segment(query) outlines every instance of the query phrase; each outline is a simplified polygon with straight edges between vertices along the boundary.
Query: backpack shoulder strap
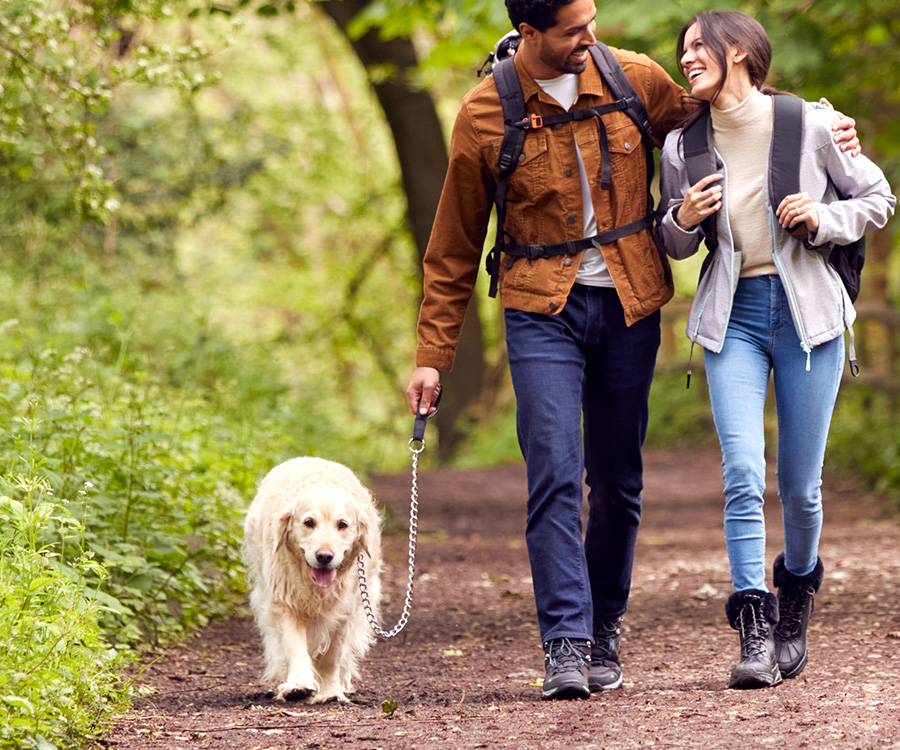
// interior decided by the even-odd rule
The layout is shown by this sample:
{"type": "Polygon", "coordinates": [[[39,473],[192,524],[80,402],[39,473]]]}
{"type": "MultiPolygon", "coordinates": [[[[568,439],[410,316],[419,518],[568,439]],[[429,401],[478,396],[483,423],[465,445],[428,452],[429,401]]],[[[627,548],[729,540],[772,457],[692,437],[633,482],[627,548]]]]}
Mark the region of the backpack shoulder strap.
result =
{"type": "Polygon", "coordinates": [[[800,157],[802,144],[805,101],[799,98],[791,95],[773,95],[774,122],[769,171],[769,191],[773,209],[777,207],[786,196],[799,192],[800,157]]]}
{"type": "Polygon", "coordinates": [[[489,294],[491,298],[496,297],[502,252],[505,245],[504,231],[507,179],[517,167],[519,158],[523,151],[527,131],[520,127],[513,127],[513,123],[518,123],[527,116],[523,93],[512,56],[493,65],[492,74],[500,99],[504,121],[504,132],[498,159],[498,178],[496,183],[494,200],[497,213],[497,237],[495,245],[488,255],[486,264],[490,279],[489,294]]]}
{"type": "MultiPolygon", "coordinates": [[[[689,185],[695,185],[700,179],[716,172],[715,156],[709,138],[711,117],[708,109],[685,128],[682,135],[682,143],[686,171],[689,185]]],[[[718,245],[716,216],[714,215],[703,220],[701,224],[708,249],[712,250],[718,245]]]]}
{"type": "Polygon", "coordinates": [[[608,46],[602,42],[598,41],[590,50],[591,54],[604,80],[610,87],[615,99],[620,99],[626,102],[626,112],[636,124],[644,138],[649,140],[652,136],[652,126],[644,102],[636,92],[630,80],[608,46]]]}
{"type": "Polygon", "coordinates": [[[716,169],[714,154],[709,142],[710,112],[706,111],[684,129],[682,138],[685,166],[689,184],[693,185],[702,178],[714,173],[716,169]]]}
{"type": "Polygon", "coordinates": [[[492,73],[501,103],[504,120],[504,134],[498,164],[501,176],[507,176],[514,171],[524,146],[526,131],[521,128],[510,127],[512,123],[517,123],[524,119],[527,115],[522,88],[515,68],[514,59],[509,57],[496,64],[493,68],[492,73]]]}

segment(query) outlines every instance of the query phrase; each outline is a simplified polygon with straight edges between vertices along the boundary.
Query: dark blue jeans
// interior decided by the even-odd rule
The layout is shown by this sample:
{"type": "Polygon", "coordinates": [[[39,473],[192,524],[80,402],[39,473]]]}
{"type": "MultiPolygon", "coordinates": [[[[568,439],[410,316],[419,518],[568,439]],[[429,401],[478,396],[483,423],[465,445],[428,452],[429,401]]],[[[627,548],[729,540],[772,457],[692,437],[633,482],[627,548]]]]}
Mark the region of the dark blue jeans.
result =
{"type": "Polygon", "coordinates": [[[526,537],[542,641],[562,637],[591,638],[594,619],[612,619],[626,612],[641,507],[642,477],[642,447],[647,427],[649,390],[660,339],[658,312],[626,328],[622,306],[614,289],[575,285],[561,314],[554,316],[511,310],[505,312],[509,364],[517,400],[517,433],[527,469],[528,493],[526,537]],[[583,475],[588,486],[589,517],[586,532],[582,532],[583,475]]]}

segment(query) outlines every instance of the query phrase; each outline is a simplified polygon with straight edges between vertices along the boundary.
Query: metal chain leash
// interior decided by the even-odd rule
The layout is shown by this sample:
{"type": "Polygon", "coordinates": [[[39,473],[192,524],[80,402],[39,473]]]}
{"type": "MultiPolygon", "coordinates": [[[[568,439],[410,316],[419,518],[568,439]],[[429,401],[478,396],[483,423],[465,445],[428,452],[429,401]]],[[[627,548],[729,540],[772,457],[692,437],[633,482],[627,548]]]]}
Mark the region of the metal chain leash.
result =
{"type": "Polygon", "coordinates": [[[386,631],[378,625],[369,596],[364,557],[362,553],[358,556],[358,571],[360,594],[367,619],[373,631],[380,637],[389,638],[398,635],[406,625],[411,611],[413,594],[418,516],[418,483],[417,476],[419,455],[425,449],[424,430],[426,422],[435,416],[440,403],[441,393],[439,389],[437,399],[434,404],[434,410],[426,416],[417,416],[414,428],[414,433],[408,444],[412,455],[412,473],[410,507],[410,519],[408,565],[408,580],[405,600],[401,616],[393,629],[386,631]]]}
{"type": "Polygon", "coordinates": [[[402,613],[396,626],[390,631],[383,630],[377,623],[369,598],[364,562],[364,554],[360,554],[358,560],[358,570],[360,591],[366,616],[374,632],[384,638],[392,638],[401,632],[407,623],[411,609],[413,593],[418,514],[418,497],[417,474],[418,457],[424,448],[424,442],[418,448],[414,448],[412,439],[409,446],[412,453],[412,486],[410,504],[410,520],[408,566],[408,579],[406,596],[402,613]]]}

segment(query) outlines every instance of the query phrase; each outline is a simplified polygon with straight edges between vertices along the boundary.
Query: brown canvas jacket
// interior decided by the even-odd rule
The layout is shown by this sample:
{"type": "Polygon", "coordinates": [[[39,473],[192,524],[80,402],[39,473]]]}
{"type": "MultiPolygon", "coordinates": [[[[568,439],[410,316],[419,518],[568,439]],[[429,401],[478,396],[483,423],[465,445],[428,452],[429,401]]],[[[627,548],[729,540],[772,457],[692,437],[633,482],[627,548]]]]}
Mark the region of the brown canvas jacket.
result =
{"type": "MultiPolygon", "coordinates": [[[[503,114],[493,77],[488,77],[466,95],[453,128],[448,171],[424,262],[424,296],[418,324],[417,365],[451,370],[464,315],[479,271],[498,173],[497,162],[503,135],[503,114]]],[[[528,134],[520,162],[508,181],[506,229],[518,243],[550,244],[582,238],[584,221],[575,137],[591,187],[598,233],[637,220],[647,214],[646,165],[639,130],[625,113],[617,112],[603,116],[608,135],[612,177],[611,190],[601,190],[598,185],[601,170],[600,131],[596,118],[556,125],[528,134]]],[[[661,308],[674,294],[663,258],[650,231],[642,231],[601,248],[625,311],[628,326],[661,308]]],[[[563,309],[581,260],[579,254],[532,260],[520,259],[507,269],[508,255],[501,260],[500,295],[504,307],[556,315],[563,309]]],[[[684,92],[660,66],[641,54],[611,48],[648,110],[657,147],[683,116],[684,92]]],[[[579,92],[575,107],[591,107],[615,100],[592,61],[579,77],[579,92]]],[[[516,57],[515,61],[528,111],[545,117],[564,110],[537,85],[516,57]]]]}

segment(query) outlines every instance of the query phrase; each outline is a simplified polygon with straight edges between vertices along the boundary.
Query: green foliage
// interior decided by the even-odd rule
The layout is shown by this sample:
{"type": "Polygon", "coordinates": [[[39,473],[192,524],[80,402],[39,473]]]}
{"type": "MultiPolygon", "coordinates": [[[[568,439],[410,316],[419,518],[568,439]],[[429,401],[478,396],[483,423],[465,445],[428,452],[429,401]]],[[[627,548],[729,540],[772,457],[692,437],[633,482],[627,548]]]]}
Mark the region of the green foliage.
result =
{"type": "Polygon", "coordinates": [[[0,748],[81,747],[84,738],[98,734],[103,721],[126,704],[120,676],[121,654],[109,646],[98,622],[102,607],[93,595],[106,576],[103,567],[92,557],[84,542],[85,530],[63,503],[52,498],[50,483],[31,466],[22,467],[26,473],[10,475],[12,496],[0,496],[0,748]],[[62,555],[58,546],[44,541],[49,528],[73,541],[69,555],[62,555]]]}
{"type": "Polygon", "coordinates": [[[894,511],[900,511],[900,421],[898,417],[899,404],[897,397],[877,392],[867,386],[854,384],[841,390],[831,425],[826,462],[830,466],[840,467],[863,477],[871,487],[888,494],[894,511]]]}
{"type": "Polygon", "coordinates": [[[108,3],[77,0],[60,4],[51,0],[1,0],[0,13],[0,190],[9,191],[14,184],[25,204],[23,214],[48,221],[75,214],[104,222],[120,205],[113,192],[113,178],[109,173],[108,144],[98,137],[95,120],[108,107],[117,88],[128,80],[194,91],[209,83],[206,75],[185,70],[209,54],[203,46],[198,44],[156,49],[140,46],[125,60],[122,43],[133,38],[131,31],[122,31],[136,22],[128,13],[166,14],[165,7],[157,3],[108,3]]]}
{"type": "MultiPolygon", "coordinates": [[[[277,375],[265,367],[265,352],[240,352],[187,311],[148,314],[155,302],[166,304],[164,293],[143,299],[127,291],[91,286],[91,302],[61,285],[33,288],[27,298],[7,299],[20,321],[8,323],[0,340],[0,419],[19,428],[0,433],[0,461],[8,482],[23,470],[22,457],[33,456],[55,497],[83,499],[71,512],[85,527],[79,540],[108,574],[97,589],[104,607],[102,622],[112,637],[125,642],[170,637],[172,633],[204,622],[242,586],[239,548],[241,511],[273,459],[291,449],[283,427],[277,427],[280,390],[277,375]]],[[[61,555],[71,555],[73,540],[50,525],[44,541],[55,541],[61,555]]]]}
{"type": "Polygon", "coordinates": [[[361,36],[372,28],[385,38],[427,36],[429,40],[423,62],[425,68],[445,69],[452,66],[471,66],[474,61],[481,61],[500,36],[508,31],[511,26],[503,3],[481,0],[373,0],[354,21],[350,29],[351,36],[361,36]]]}
{"type": "Polygon", "coordinates": [[[649,422],[646,447],[665,447],[688,448],[702,444],[717,445],[717,438],[711,415],[704,373],[695,367],[691,377],[690,388],[686,387],[686,372],[679,368],[669,371],[658,369],[652,382],[649,403],[649,422]]]}

